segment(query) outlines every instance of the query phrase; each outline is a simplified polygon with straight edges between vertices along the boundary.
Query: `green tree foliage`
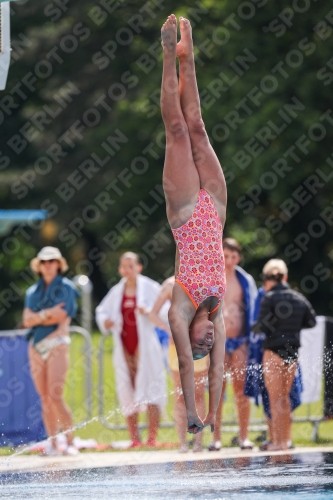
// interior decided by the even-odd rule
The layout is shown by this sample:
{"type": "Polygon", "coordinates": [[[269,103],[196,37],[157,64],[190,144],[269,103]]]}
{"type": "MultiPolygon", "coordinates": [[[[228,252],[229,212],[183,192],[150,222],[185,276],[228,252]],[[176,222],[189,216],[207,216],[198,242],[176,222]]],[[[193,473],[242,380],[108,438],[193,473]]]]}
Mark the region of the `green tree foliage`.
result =
{"type": "MultiPolygon", "coordinates": [[[[261,269],[266,260],[274,256],[284,258],[289,266],[291,283],[307,295],[319,313],[333,314],[331,275],[333,252],[332,240],[333,116],[332,108],[333,62],[333,11],[329,4],[313,0],[270,2],[266,0],[239,1],[210,0],[175,2],[147,1],[63,1],[46,3],[26,1],[12,4],[12,61],[7,86],[0,99],[2,130],[0,166],[0,197],[4,208],[47,208],[51,218],[41,229],[27,226],[25,230],[20,229],[20,251],[4,252],[3,285],[16,280],[18,262],[28,263],[26,247],[38,249],[43,244],[58,245],[69,260],[73,273],[89,273],[94,282],[97,301],[117,279],[117,262],[121,252],[131,249],[141,254],[148,276],[162,280],[172,272],[175,248],[166,219],[161,183],[164,155],[164,131],[159,108],[159,90],[161,78],[160,27],[168,14],[185,15],[192,21],[197,65],[197,76],[206,128],[224,169],[228,185],[228,207],[225,234],[239,239],[244,249],[244,266],[259,282],[261,269]]],[[[8,313],[2,317],[3,324],[13,326],[14,317],[8,313]]],[[[12,312],[23,303],[13,302],[12,312]]]]}

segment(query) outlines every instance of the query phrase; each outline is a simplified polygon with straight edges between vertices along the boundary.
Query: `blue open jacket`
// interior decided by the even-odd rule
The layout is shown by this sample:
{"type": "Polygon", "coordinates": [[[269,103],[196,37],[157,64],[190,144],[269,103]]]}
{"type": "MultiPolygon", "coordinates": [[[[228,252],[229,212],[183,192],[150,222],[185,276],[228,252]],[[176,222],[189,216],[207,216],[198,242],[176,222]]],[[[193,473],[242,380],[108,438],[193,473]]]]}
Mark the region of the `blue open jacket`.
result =
{"type": "MultiPolygon", "coordinates": [[[[257,406],[259,406],[261,400],[262,401],[265,413],[271,419],[269,404],[269,398],[267,390],[264,383],[263,369],[262,365],[263,349],[263,343],[265,339],[265,334],[255,334],[251,331],[249,338],[249,349],[247,370],[245,386],[244,392],[246,396],[254,398],[257,406]]],[[[291,407],[292,411],[301,404],[302,383],[300,366],[298,365],[295,378],[291,389],[290,396],[291,407]]],[[[265,293],[264,288],[259,288],[254,308],[254,314],[253,321],[256,321],[259,312],[261,300],[265,293]]]]}
{"type": "Polygon", "coordinates": [[[236,266],[235,269],[237,278],[242,288],[243,292],[244,303],[245,323],[245,335],[250,336],[251,332],[251,325],[253,325],[256,300],[258,291],[254,280],[252,276],[239,266],[236,266]]]}

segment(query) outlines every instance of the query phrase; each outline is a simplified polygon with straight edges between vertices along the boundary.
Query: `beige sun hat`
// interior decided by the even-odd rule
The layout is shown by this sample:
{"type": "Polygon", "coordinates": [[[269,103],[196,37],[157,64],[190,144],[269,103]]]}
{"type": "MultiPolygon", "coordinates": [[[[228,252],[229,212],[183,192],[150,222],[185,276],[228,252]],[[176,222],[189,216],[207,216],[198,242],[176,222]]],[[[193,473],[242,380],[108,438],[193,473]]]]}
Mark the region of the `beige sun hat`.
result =
{"type": "Polygon", "coordinates": [[[35,258],[31,259],[30,266],[31,268],[37,275],[39,272],[40,261],[45,260],[50,260],[54,259],[59,260],[61,273],[65,273],[68,269],[68,265],[66,259],[62,255],[59,249],[55,247],[47,246],[42,248],[35,258]]]}

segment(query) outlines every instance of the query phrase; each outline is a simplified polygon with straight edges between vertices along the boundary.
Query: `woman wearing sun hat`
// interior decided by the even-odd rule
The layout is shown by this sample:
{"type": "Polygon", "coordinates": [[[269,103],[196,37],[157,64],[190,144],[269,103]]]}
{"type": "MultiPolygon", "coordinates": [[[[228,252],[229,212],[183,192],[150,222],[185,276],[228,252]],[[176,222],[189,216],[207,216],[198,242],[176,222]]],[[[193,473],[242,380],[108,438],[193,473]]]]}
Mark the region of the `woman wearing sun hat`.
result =
{"type": "Polygon", "coordinates": [[[76,454],[77,450],[73,447],[72,420],[72,415],[63,398],[63,394],[68,366],[68,353],[70,341],[69,332],[69,325],[77,310],[76,300],[78,293],[73,283],[68,279],[60,275],[68,270],[67,262],[58,248],[48,246],[41,249],[36,258],[32,259],[30,263],[31,269],[41,278],[27,290],[23,315],[23,326],[30,329],[27,337],[30,341],[29,350],[29,358],[32,376],[38,393],[41,399],[43,419],[47,434],[50,438],[50,445],[46,451],[47,454],[55,455],[59,453],[57,449],[55,436],[61,430],[66,433],[68,446],[66,454],[76,454]]]}

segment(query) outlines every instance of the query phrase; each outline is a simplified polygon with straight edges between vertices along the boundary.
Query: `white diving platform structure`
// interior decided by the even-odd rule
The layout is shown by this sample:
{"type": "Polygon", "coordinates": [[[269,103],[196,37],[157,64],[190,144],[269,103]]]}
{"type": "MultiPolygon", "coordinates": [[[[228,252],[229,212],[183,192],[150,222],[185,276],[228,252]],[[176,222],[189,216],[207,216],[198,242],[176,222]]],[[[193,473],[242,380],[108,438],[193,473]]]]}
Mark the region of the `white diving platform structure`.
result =
{"type": "Polygon", "coordinates": [[[11,50],[10,41],[10,5],[9,1],[0,1],[0,90],[5,90],[10,64],[10,54],[11,50]]]}

